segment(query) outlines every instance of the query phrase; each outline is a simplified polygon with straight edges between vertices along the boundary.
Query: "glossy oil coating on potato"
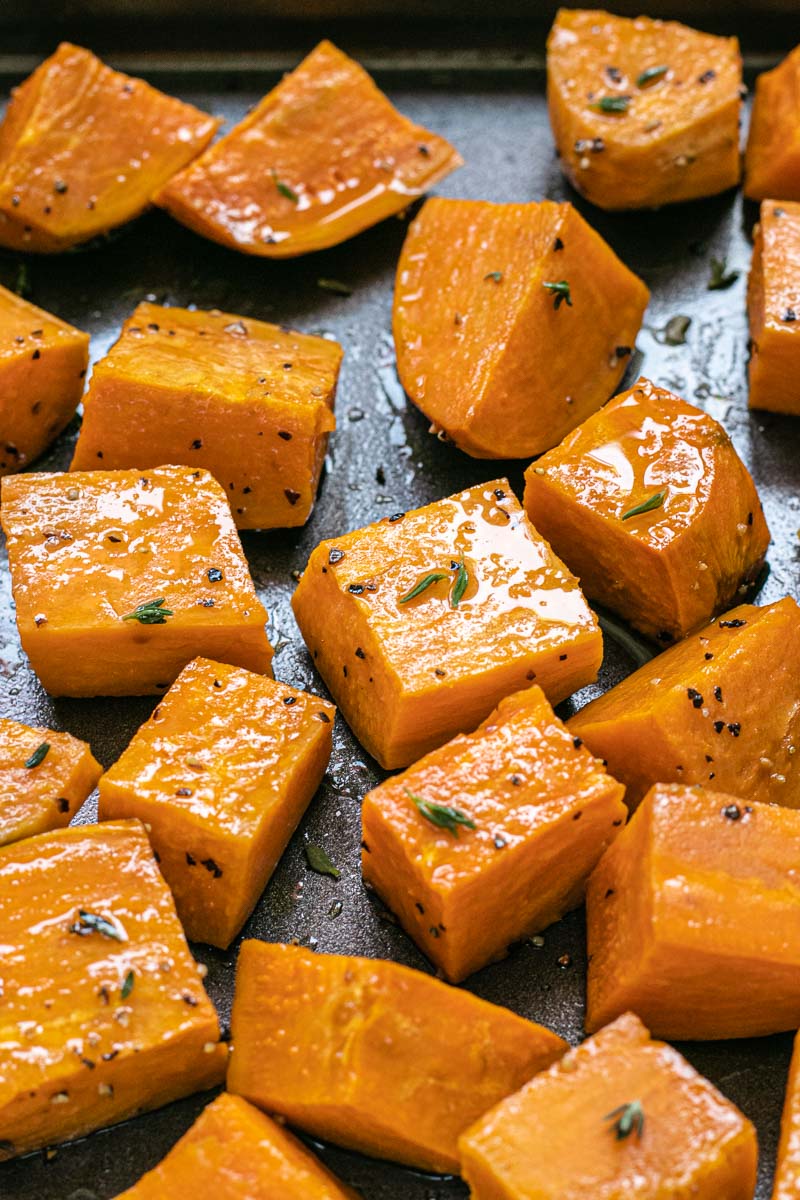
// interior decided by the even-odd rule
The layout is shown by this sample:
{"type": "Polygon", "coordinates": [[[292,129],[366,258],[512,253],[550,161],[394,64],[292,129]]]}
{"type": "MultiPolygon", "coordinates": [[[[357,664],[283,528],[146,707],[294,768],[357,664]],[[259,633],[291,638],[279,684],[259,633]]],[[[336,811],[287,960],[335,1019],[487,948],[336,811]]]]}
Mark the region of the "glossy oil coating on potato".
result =
{"type": "Polygon", "coordinates": [[[225,490],[238,528],[267,528],[303,525],[313,507],[330,431],[335,427],[333,408],[342,348],[327,338],[296,333],[261,321],[220,312],[206,312],[141,303],[125,324],[119,339],[94,369],[84,404],[84,417],[71,469],[82,470],[155,467],[168,462],[208,468],[225,490]]]}
{"type": "Polygon", "coordinates": [[[526,471],[525,508],[534,524],[579,578],[586,595],[614,610],[643,633],[660,640],[679,639],[731,605],[742,587],[754,582],[769,544],[769,533],[755,487],[728,434],[711,416],[643,378],[634,387],[615,398],[526,471]]]}
{"type": "Polygon", "coordinates": [[[704,34],[677,22],[639,17],[633,20],[598,10],[560,10],[550,33],[547,50],[549,114],[562,169],[574,187],[599,207],[612,210],[646,208],[717,194],[736,185],[740,177],[739,132],[742,80],[742,63],[737,40],[704,34]]]}
{"type": "Polygon", "coordinates": [[[14,91],[0,128],[0,243],[13,249],[49,253],[63,251],[131,220],[147,207],[152,193],[190,162],[208,143],[221,122],[188,104],[164,94],[142,81],[110,69],[89,51],[65,42],[14,91]]]}
{"type": "Polygon", "coordinates": [[[408,395],[440,431],[464,451],[478,458],[514,458],[538,454],[552,447],[609,398],[625,372],[649,297],[648,288],[625,266],[606,243],[569,203],[497,204],[481,201],[434,198],[428,201],[409,228],[398,265],[394,296],[393,325],[399,376],[408,395]]]}
{"type": "Polygon", "coordinates": [[[238,125],[155,195],[154,201],[195,232],[239,251],[269,257],[291,257],[339,244],[402,209],[462,163],[457,151],[445,140],[401,116],[361,66],[325,40],[291,73],[285,76],[238,125]]]}
{"type": "Polygon", "coordinates": [[[800,46],[797,46],[779,65],[757,77],[744,164],[744,195],[753,200],[800,200],[800,46]]]}
{"type": "Polygon", "coordinates": [[[751,408],[800,415],[800,203],[765,201],[760,208],[760,219],[755,229],[752,263],[748,281],[748,312],[750,333],[749,404],[751,408]]]}
{"type": "Polygon", "coordinates": [[[301,947],[248,940],[240,948],[231,1024],[234,1049],[228,1074],[227,1088],[315,1136],[370,1154],[429,1171],[453,1173],[458,1170],[457,1137],[474,1119],[562,1054],[567,1044],[547,1029],[420,972],[383,960],[314,953],[301,947]]]}
{"type": "Polygon", "coordinates": [[[800,1034],[795,1037],[794,1047],[786,1089],[783,1111],[772,1200],[795,1200],[800,1192],[800,1034]]]}
{"type": "Polygon", "coordinates": [[[188,661],[201,654],[260,672],[268,672],[272,654],[264,628],[266,613],[257,597],[223,490],[205,470],[167,466],[141,473],[132,471],[13,475],[3,481],[0,517],[7,539],[17,624],[22,645],[44,687],[53,695],[76,696],[149,694],[165,691],[188,661]]]}
{"type": "Polygon", "coordinates": [[[219,1041],[218,1020],[181,930],[171,895],[159,871],[143,827],[136,820],[58,830],[0,849],[0,942],[4,946],[0,1035],[4,1048],[0,1070],[0,1160],[80,1136],[220,1082],[225,1070],[227,1046],[219,1041]]]}
{"type": "Polygon", "coordinates": [[[52,829],[67,825],[97,784],[102,768],[92,755],[89,744],[66,733],[28,726],[3,717],[0,721],[0,846],[52,829]]]}

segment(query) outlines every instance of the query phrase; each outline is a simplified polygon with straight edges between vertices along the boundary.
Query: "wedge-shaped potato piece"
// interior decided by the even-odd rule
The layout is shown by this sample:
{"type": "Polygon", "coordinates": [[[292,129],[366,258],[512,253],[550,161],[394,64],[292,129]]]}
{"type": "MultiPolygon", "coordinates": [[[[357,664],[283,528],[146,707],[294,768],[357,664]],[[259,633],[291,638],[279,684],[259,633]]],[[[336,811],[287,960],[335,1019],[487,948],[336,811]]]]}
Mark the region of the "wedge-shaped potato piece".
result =
{"type": "Polygon", "coordinates": [[[314,502],[330,431],[335,427],[333,405],[342,351],[336,341],[295,333],[270,324],[225,313],[193,311],[141,303],[124,325],[119,340],[93,369],[72,470],[148,468],[169,462],[206,467],[224,487],[239,528],[266,528],[302,525],[308,519],[314,502]]]}
{"type": "Polygon", "coordinates": [[[31,727],[9,719],[0,719],[0,846],[52,829],[67,825],[98,782],[102,769],[93,756],[89,744],[66,733],[31,727]]]}
{"type": "Polygon", "coordinates": [[[800,203],[775,203],[768,200],[761,205],[760,220],[755,229],[752,263],[748,281],[748,311],[750,332],[749,403],[751,408],[800,415],[800,285],[798,281],[798,264],[800,260],[800,203]]]}
{"type": "Polygon", "coordinates": [[[297,622],[315,663],[349,724],[366,749],[386,768],[406,766],[457,733],[473,729],[504,696],[535,680],[554,704],[595,679],[602,656],[602,635],[576,581],[532,526],[504,478],[465,491],[409,513],[396,515],[316,547],[292,600],[297,622]]]}
{"type": "Polygon", "coordinates": [[[13,92],[0,129],[0,243],[13,249],[52,253],[65,250],[131,220],[146,208],[151,194],[191,161],[209,142],[221,121],[134,78],[110,69],[89,51],[64,42],[13,92]]]}
{"type": "Polygon", "coordinates": [[[800,201],[800,46],[797,46],[779,65],[757,77],[744,164],[744,194],[753,200],[780,199],[800,201]]]}
{"type": "Polygon", "coordinates": [[[613,609],[643,633],[665,642],[680,638],[735,602],[740,588],[755,580],[769,544],[769,533],[753,481],[724,429],[708,414],[643,378],[635,387],[615,398],[526,471],[525,507],[531,520],[580,579],[587,596],[613,609]]]}
{"type": "Polygon", "coordinates": [[[773,805],[739,800],[727,793],[675,785],[657,785],[650,790],[627,826],[600,861],[587,886],[588,973],[586,1029],[595,1030],[627,1010],[635,1010],[656,1034],[671,1039],[717,1039],[758,1036],[797,1028],[800,1023],[800,888],[796,866],[800,852],[800,812],[773,805]]]}
{"type": "Polygon", "coordinates": [[[460,736],[367,794],[362,805],[362,869],[364,878],[398,916],[405,929],[448,979],[456,982],[507,952],[509,944],[548,926],[582,901],[585,880],[628,816],[622,800],[624,790],[565,728],[537,685],[504,699],[474,733],[460,736]]]}
{"type": "Polygon", "coordinates": [[[650,1039],[648,1031],[634,1014],[626,1014],[529,1082],[522,1090],[498,1104],[459,1139],[463,1173],[474,1200],[629,1200],[634,1196],[649,1200],[752,1200],[756,1182],[757,1142],[754,1126],[672,1047],[650,1039]]]}
{"type": "Polygon", "coordinates": [[[558,1058],[567,1044],[545,1028],[422,973],[388,961],[313,953],[300,947],[249,940],[241,944],[231,1022],[234,1047],[228,1074],[227,1088],[311,1134],[363,1152],[430,1171],[457,1172],[456,1138],[478,1115],[558,1058]]]}
{"type": "Polygon", "coordinates": [[[99,819],[139,817],[146,825],[164,877],[170,885],[187,938],[224,948],[232,941],[252,910],[319,783],[330,760],[334,707],[317,697],[244,670],[204,659],[195,659],[184,670],[120,758],[100,781],[99,819]]]}
{"type": "Polygon", "coordinates": [[[432,431],[443,432],[461,449],[478,458],[514,458],[538,454],[552,447],[609,398],[625,372],[649,297],[648,288],[620,261],[608,245],[569,203],[492,204],[487,201],[429,199],[409,229],[397,269],[393,321],[399,376],[408,395],[432,422],[432,431]]]}
{"type": "Polygon", "coordinates": [[[204,1109],[192,1126],[160,1163],[116,1200],[174,1200],[179,1196],[192,1196],[196,1200],[349,1200],[357,1200],[357,1193],[342,1184],[300,1142],[277,1123],[238,1096],[223,1093],[204,1109]]]}
{"type": "Polygon", "coordinates": [[[772,1200],[796,1200],[800,1192],[800,1035],[796,1035],[785,1097],[772,1200]]]}
{"type": "Polygon", "coordinates": [[[0,849],[0,941],[4,948],[0,1034],[4,1049],[0,1071],[0,1160],[75,1137],[219,1083],[224,1074],[228,1047],[220,1042],[217,1015],[203,988],[198,967],[189,952],[168,889],[160,873],[143,827],[136,820],[58,830],[0,849]]]}
{"type": "Polygon", "coordinates": [[[737,40],[704,34],[677,22],[621,17],[600,10],[559,10],[547,46],[548,107],[562,171],[577,190],[602,209],[642,209],[716,194],[736,185],[740,178],[739,128],[742,88],[742,63],[737,40]]]}
{"type": "Polygon", "coordinates": [[[154,201],[195,232],[234,249],[256,255],[279,258],[295,256],[338,244],[402,209],[463,162],[456,150],[446,141],[400,115],[362,67],[325,40],[291,73],[285,76],[238,125],[155,195],[154,201]]]}
{"type": "Polygon", "coordinates": [[[188,661],[201,654],[257,671],[268,671],[272,653],[264,628],[267,613],[258,601],[225,495],[217,482],[204,470],[167,466],[141,473],[130,471],[19,475],[3,480],[0,516],[5,533],[21,643],[44,687],[53,695],[76,696],[149,694],[165,691],[188,661]]]}
{"type": "Polygon", "coordinates": [[[633,808],[654,783],[665,782],[705,785],[753,800],[800,808],[800,767],[795,749],[800,749],[800,610],[794,600],[787,597],[764,607],[743,605],[661,654],[579,711],[568,723],[569,732],[582,738],[594,755],[606,761],[609,771],[626,786],[626,802],[633,808]]]}

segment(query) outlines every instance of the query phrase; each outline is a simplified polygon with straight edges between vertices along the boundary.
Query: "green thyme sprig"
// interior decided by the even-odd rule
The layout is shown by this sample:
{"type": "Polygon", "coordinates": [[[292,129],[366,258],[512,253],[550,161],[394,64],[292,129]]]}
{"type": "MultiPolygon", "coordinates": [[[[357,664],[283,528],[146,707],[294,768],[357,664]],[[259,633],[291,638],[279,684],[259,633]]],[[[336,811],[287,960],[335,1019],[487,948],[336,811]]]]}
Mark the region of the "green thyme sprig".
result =
{"type": "Polygon", "coordinates": [[[627,113],[631,101],[631,97],[627,95],[619,95],[615,96],[603,96],[591,105],[599,111],[609,114],[622,114],[627,113]]]}
{"type": "Polygon", "coordinates": [[[643,1107],[639,1099],[631,1102],[624,1104],[605,1115],[604,1120],[609,1121],[618,1141],[625,1140],[635,1131],[637,1138],[641,1138],[644,1126],[645,1118],[643,1107]]]}
{"type": "Polygon", "coordinates": [[[143,624],[165,624],[168,617],[174,616],[174,611],[164,607],[165,603],[165,598],[158,598],[139,605],[130,613],[122,617],[123,621],[135,620],[143,624]]]}
{"type": "Polygon", "coordinates": [[[415,805],[421,816],[434,825],[451,833],[457,838],[459,834],[459,827],[476,828],[476,823],[462,811],[454,807],[442,805],[426,800],[405,788],[406,793],[415,805]]]}
{"type": "Polygon", "coordinates": [[[284,197],[288,199],[296,205],[299,201],[299,196],[291,187],[279,178],[275,169],[271,169],[271,174],[272,178],[279,193],[284,197]]]}
{"type": "Polygon", "coordinates": [[[572,301],[569,281],[564,280],[558,281],[543,281],[542,286],[553,294],[554,300],[554,308],[556,312],[564,301],[568,307],[572,307],[572,301]]]}
{"type": "Polygon", "coordinates": [[[662,506],[666,495],[666,491],[660,491],[649,497],[638,505],[633,507],[622,514],[621,520],[625,521],[636,516],[652,511],[662,506]]]}
{"type": "Polygon", "coordinates": [[[48,742],[42,742],[24,763],[25,769],[33,769],[37,767],[43,762],[51,747],[48,742]]]}
{"type": "Polygon", "coordinates": [[[637,87],[641,88],[645,88],[663,78],[669,70],[669,65],[659,65],[645,69],[638,77],[636,81],[637,87]]]}
{"type": "Polygon", "coordinates": [[[323,847],[313,843],[304,842],[304,850],[308,865],[316,873],[329,876],[335,879],[340,879],[341,871],[336,867],[323,847]]]}

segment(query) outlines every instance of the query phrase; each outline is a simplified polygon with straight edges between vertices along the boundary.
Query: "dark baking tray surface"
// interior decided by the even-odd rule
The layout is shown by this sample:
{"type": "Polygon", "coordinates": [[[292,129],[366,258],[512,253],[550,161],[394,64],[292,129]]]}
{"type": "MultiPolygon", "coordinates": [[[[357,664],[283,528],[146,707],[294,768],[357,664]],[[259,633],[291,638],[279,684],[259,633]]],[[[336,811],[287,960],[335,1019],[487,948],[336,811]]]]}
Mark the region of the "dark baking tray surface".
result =
{"type": "MultiPolygon", "coordinates": [[[[337,249],[284,263],[254,260],[206,242],[154,211],[96,248],[51,259],[0,258],[0,283],[27,282],[32,300],[92,333],[92,358],[101,357],[135,304],[147,295],[162,302],[222,309],[334,335],[345,347],[334,434],[316,511],[305,530],[244,535],[244,545],[260,595],[269,609],[276,675],[292,685],[323,692],[291,616],[292,571],[301,570],[316,541],[506,473],[520,496],[524,464],[474,461],[428,435],[426,420],[406,400],[395,376],[391,330],[392,281],[408,218],[392,219],[337,249]],[[354,289],[349,299],[319,289],[318,278],[341,279],[354,289]]],[[[514,59],[481,68],[477,54],[463,71],[452,54],[442,64],[391,66],[385,54],[377,79],[402,111],[452,140],[467,163],[438,189],[446,195],[494,200],[571,199],[654,292],[634,367],[722,419],[757,481],[774,539],[761,601],[797,594],[800,422],[747,410],[745,284],[755,210],[734,193],[658,213],[604,214],[577,199],[560,177],[547,118],[542,70],[514,59]],[[706,291],[712,254],[742,273],[727,291],[706,291]],[[659,331],[677,313],[693,318],[686,345],[670,348],[659,331]]],[[[429,971],[430,966],[360,882],[359,799],[381,775],[339,720],[330,771],[243,934],[273,941],[296,939],[319,950],[386,957],[429,971]],[[343,873],[339,881],[313,874],[305,867],[302,833],[323,844],[343,873]]],[[[1,1200],[106,1200],[130,1185],[165,1154],[210,1097],[196,1096],[63,1148],[0,1166],[1,1200]]],[[[470,990],[550,1026],[575,1043],[582,1035],[585,953],[582,913],[575,913],[546,932],[543,947],[524,945],[466,982],[470,990]]],[[[88,740],[105,766],[115,761],[156,700],[50,700],[27,665],[15,631],[8,573],[0,563],[0,715],[65,729],[88,740]]],[[[681,1050],[756,1122],[762,1147],[758,1200],[768,1199],[791,1040],[789,1035],[752,1041],[684,1045],[681,1050]]],[[[163,58],[151,81],[233,122],[278,78],[275,69],[197,71],[165,68],[163,58]]],[[[429,1177],[324,1146],[324,1160],[368,1200],[455,1200],[468,1194],[459,1181],[429,1177]]],[[[195,954],[209,966],[207,986],[225,1024],[229,1017],[236,947],[226,953],[197,945],[195,954]]],[[[636,640],[609,635],[599,687],[606,687],[636,666],[636,640]]],[[[66,469],[78,426],[76,421],[36,469],[66,469]]],[[[598,690],[591,687],[563,707],[568,712],[598,690]]],[[[19,78],[0,71],[2,94],[19,78]]],[[[92,819],[91,801],[80,819],[92,819]]]]}

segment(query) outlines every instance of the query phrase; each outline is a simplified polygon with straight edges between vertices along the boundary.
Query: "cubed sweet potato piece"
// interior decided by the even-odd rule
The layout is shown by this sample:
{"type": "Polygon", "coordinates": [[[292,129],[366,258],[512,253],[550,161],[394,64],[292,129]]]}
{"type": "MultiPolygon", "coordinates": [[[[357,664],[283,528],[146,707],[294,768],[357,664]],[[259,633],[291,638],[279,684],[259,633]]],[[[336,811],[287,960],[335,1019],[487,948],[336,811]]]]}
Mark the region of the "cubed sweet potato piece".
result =
{"type": "Polygon", "coordinates": [[[0,971],[3,999],[0,1015],[0,1039],[4,1048],[0,1078],[0,1160],[79,1136],[218,1083],[225,1073],[227,1046],[219,1041],[219,1022],[185,941],[169,891],[160,873],[143,827],[137,820],[60,829],[0,849],[0,940],[5,952],[0,971]]]}
{"type": "Polygon", "coordinates": [[[780,199],[800,201],[800,46],[797,46],[779,65],[757,77],[744,164],[744,194],[753,200],[780,199]]]}
{"type": "Polygon", "coordinates": [[[796,1200],[800,1192],[800,1033],[795,1038],[794,1047],[786,1090],[782,1119],[772,1200],[796,1200]]]}
{"type": "Polygon", "coordinates": [[[580,710],[568,723],[569,732],[582,738],[594,755],[606,761],[609,771],[626,786],[626,802],[633,808],[654,783],[667,782],[703,785],[758,801],[800,808],[800,767],[795,749],[800,748],[800,609],[791,597],[766,606],[741,605],[661,654],[580,710]]]}
{"type": "Polygon", "coordinates": [[[432,432],[443,432],[461,449],[478,458],[530,457],[552,447],[611,396],[625,372],[650,292],[569,203],[496,204],[478,200],[429,199],[409,228],[397,269],[393,321],[399,375],[407,394],[432,422],[432,432]]]}
{"type": "Polygon", "coordinates": [[[174,1200],[181,1196],[202,1200],[357,1200],[357,1193],[339,1182],[310,1151],[280,1125],[238,1096],[223,1093],[204,1109],[198,1118],[157,1167],[147,1173],[135,1185],[119,1195],[116,1200],[174,1200]]]}
{"type": "Polygon", "coordinates": [[[314,1135],[362,1152],[438,1173],[458,1171],[457,1136],[481,1113],[559,1057],[566,1047],[562,1039],[543,1027],[420,972],[383,960],[313,953],[300,946],[244,941],[239,956],[231,1024],[234,1047],[228,1073],[227,1088],[314,1135]]]}
{"type": "Polygon", "coordinates": [[[31,727],[9,719],[0,719],[0,846],[52,829],[67,825],[94,788],[102,771],[88,744],[66,733],[31,727]]]}
{"type": "Polygon", "coordinates": [[[797,278],[800,267],[800,203],[764,201],[761,206],[759,222],[755,229],[753,253],[747,293],[750,334],[749,388],[750,408],[800,415],[800,283],[797,278]]]}
{"type": "Polygon", "coordinates": [[[627,817],[622,788],[566,729],[537,685],[504,699],[474,733],[460,736],[366,794],[362,808],[362,870],[365,881],[375,889],[416,942],[448,979],[456,982],[506,953],[509,945],[548,926],[582,901],[585,880],[627,817]]]}
{"type": "Polygon", "coordinates": [[[753,1200],[758,1152],[756,1133],[751,1123],[671,1046],[652,1040],[637,1016],[625,1014],[491,1110],[459,1139],[463,1175],[470,1186],[472,1200],[630,1200],[634,1195],[645,1200],[753,1200]]]}
{"type": "Polygon", "coordinates": [[[756,578],[769,544],[769,534],[755,486],[725,430],[707,413],[643,378],[634,387],[615,398],[527,470],[524,503],[531,520],[578,577],[587,596],[612,609],[645,634],[663,641],[681,638],[735,602],[740,589],[756,578]]]}
{"type": "Polygon", "coordinates": [[[598,10],[561,10],[557,15],[547,43],[548,104],[550,119],[562,169],[573,186],[597,206],[609,210],[649,208],[716,194],[736,185],[740,177],[739,128],[742,88],[742,62],[737,39],[712,36],[676,22],[639,17],[631,19],[598,10]]]}
{"type": "Polygon", "coordinates": [[[164,692],[189,660],[201,654],[260,672],[268,672],[272,653],[264,628],[266,613],[256,594],[223,490],[205,470],[168,466],[146,471],[111,471],[19,475],[3,479],[0,518],[5,533],[21,643],[45,689],[58,696],[130,695],[164,692]]]}
{"type": "Polygon", "coordinates": [[[629,1009],[637,1012],[655,1034],[672,1039],[717,1039],[758,1036],[797,1028],[800,1023],[800,885],[796,870],[800,846],[800,813],[780,806],[736,799],[730,794],[680,785],[657,785],[650,790],[628,824],[603,857],[587,884],[587,934],[589,958],[586,1027],[592,1031],[629,1009]]]}
{"type": "Polygon", "coordinates": [[[271,528],[303,525],[311,513],[330,432],[335,428],[333,405],[342,351],[340,345],[326,338],[295,333],[267,323],[220,312],[192,311],[142,303],[125,323],[119,340],[93,369],[72,470],[148,468],[169,462],[206,467],[225,489],[238,528],[271,528]]]}
{"type": "Polygon", "coordinates": [[[244,670],[198,658],[186,667],[100,784],[99,819],[137,817],[145,823],[162,872],[172,891],[187,938],[226,948],[247,919],[320,782],[330,758],[335,708],[317,697],[244,670]]]}
{"type": "Polygon", "coordinates": [[[154,201],[195,232],[231,248],[255,255],[279,258],[295,256],[338,244],[402,209],[463,162],[456,150],[445,140],[401,116],[361,66],[325,40],[292,72],[284,77],[242,121],[154,195],[154,201]]]}
{"type": "Polygon", "coordinates": [[[86,49],[64,42],[13,93],[0,128],[0,243],[13,249],[49,253],[63,251],[131,220],[148,206],[150,195],[190,162],[209,143],[220,121],[177,99],[165,95],[143,81],[112,70],[86,49]]]}
{"type": "Polygon", "coordinates": [[[554,704],[595,679],[602,657],[602,635],[577,583],[532,526],[504,478],[465,491],[409,513],[397,514],[344,536],[320,543],[312,554],[292,601],[298,625],[316,664],[346,720],[367,750],[386,768],[404,767],[457,734],[474,728],[504,696],[535,680],[554,704]]]}

